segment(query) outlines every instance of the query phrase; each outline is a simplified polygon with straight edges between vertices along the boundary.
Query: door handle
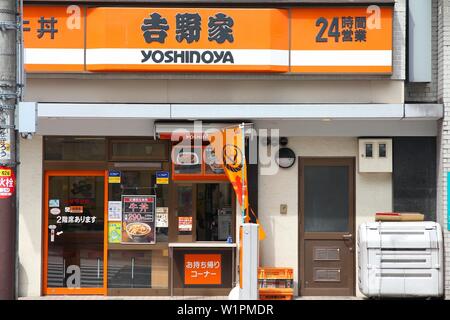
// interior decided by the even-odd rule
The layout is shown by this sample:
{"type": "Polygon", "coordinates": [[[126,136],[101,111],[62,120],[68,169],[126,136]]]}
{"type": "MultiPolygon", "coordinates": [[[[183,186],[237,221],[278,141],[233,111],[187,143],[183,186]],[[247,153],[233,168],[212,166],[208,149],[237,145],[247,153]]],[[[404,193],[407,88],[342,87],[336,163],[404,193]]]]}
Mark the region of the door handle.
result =
{"type": "Polygon", "coordinates": [[[342,236],[344,240],[349,240],[353,238],[353,234],[345,234],[343,235],[342,236]]]}

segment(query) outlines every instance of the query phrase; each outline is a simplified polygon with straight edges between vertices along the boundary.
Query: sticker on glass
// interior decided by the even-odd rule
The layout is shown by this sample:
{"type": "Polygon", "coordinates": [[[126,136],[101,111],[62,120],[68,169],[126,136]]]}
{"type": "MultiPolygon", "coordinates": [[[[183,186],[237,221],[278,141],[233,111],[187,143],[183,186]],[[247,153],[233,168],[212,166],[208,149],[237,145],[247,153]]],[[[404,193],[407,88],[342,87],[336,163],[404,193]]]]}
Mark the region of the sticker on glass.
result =
{"type": "Polygon", "coordinates": [[[53,215],[59,215],[61,212],[62,211],[58,208],[52,208],[51,210],[50,208],[50,213],[53,215]]]}
{"type": "Polygon", "coordinates": [[[52,208],[59,207],[60,205],[59,199],[50,199],[49,202],[49,207],[52,208]]]}

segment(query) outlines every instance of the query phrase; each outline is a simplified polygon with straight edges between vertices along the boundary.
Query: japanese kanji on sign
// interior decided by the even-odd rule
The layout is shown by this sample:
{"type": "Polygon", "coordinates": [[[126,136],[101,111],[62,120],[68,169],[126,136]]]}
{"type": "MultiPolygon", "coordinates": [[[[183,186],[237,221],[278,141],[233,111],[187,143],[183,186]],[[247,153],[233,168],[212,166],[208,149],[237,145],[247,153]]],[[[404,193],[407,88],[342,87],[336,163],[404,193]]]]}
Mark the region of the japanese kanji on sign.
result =
{"type": "Polygon", "coordinates": [[[184,254],[184,285],[220,285],[222,282],[221,276],[222,278],[222,258],[220,254],[184,254]]]}
{"type": "Polygon", "coordinates": [[[11,168],[2,166],[0,168],[0,199],[8,198],[12,196],[15,192],[16,180],[14,172],[11,168]]]}
{"type": "Polygon", "coordinates": [[[122,243],[135,243],[152,244],[156,243],[155,212],[156,196],[152,195],[122,195],[122,243]]]}
{"type": "Polygon", "coordinates": [[[26,6],[24,10],[25,63],[27,72],[96,72],[136,71],[217,72],[367,73],[392,74],[393,6],[305,7],[290,9],[272,9],[224,8],[88,7],[81,5],[59,6],[26,6]]]}
{"type": "Polygon", "coordinates": [[[25,59],[26,71],[31,72],[49,71],[66,72],[77,72],[84,71],[84,52],[85,22],[85,7],[76,5],[62,6],[30,6],[26,5],[24,8],[24,19],[23,24],[25,51],[25,59]]]}
{"type": "Polygon", "coordinates": [[[89,8],[87,12],[88,21],[86,51],[86,70],[91,71],[112,71],[117,70],[140,71],[150,70],[159,71],[251,71],[284,72],[288,71],[288,36],[280,30],[288,30],[288,16],[286,10],[274,9],[261,9],[253,10],[220,8],[216,9],[196,8],[89,8]]]}
{"type": "Polygon", "coordinates": [[[392,22],[393,8],[388,6],[382,7],[361,6],[359,7],[340,7],[320,8],[314,7],[293,9],[291,19],[291,72],[311,73],[392,73],[392,22]]]}

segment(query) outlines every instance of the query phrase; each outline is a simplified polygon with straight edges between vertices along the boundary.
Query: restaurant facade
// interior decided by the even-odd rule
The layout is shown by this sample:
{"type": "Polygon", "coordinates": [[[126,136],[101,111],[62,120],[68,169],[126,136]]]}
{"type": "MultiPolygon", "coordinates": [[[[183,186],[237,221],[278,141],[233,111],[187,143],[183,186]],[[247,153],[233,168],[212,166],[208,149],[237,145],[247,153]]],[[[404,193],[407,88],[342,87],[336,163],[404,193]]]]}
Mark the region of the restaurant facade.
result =
{"type": "Polygon", "coordinates": [[[357,226],[373,219],[376,212],[422,212],[428,220],[445,222],[439,203],[440,133],[444,111],[438,88],[438,1],[430,3],[430,79],[415,79],[413,74],[427,73],[414,65],[411,27],[407,0],[341,1],[195,2],[195,6],[171,1],[154,6],[136,1],[57,2],[25,1],[24,14],[25,67],[27,74],[24,105],[36,114],[36,132],[23,133],[19,143],[18,200],[19,205],[18,296],[65,295],[226,296],[239,280],[239,228],[241,221],[239,202],[207,139],[208,130],[230,128],[246,123],[249,202],[266,235],[259,248],[260,266],[294,268],[295,295],[358,296],[357,226]]]}

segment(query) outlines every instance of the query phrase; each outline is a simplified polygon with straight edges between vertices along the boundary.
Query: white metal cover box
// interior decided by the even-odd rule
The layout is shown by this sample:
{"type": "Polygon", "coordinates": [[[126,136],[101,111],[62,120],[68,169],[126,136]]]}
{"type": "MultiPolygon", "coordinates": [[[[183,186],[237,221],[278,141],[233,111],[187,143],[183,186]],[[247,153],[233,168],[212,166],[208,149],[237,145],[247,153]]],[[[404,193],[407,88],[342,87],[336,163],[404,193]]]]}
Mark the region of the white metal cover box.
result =
{"type": "Polygon", "coordinates": [[[358,280],[360,292],[369,297],[438,297],[443,295],[444,284],[443,275],[443,239],[440,224],[433,222],[374,222],[360,224],[358,232],[358,280]]]}

